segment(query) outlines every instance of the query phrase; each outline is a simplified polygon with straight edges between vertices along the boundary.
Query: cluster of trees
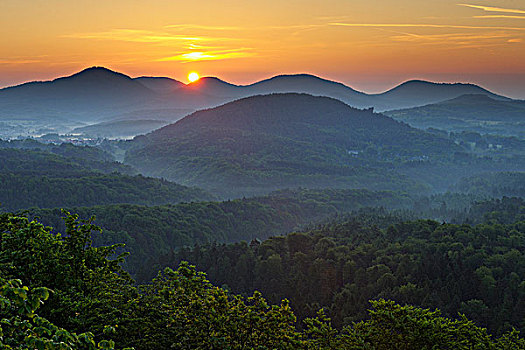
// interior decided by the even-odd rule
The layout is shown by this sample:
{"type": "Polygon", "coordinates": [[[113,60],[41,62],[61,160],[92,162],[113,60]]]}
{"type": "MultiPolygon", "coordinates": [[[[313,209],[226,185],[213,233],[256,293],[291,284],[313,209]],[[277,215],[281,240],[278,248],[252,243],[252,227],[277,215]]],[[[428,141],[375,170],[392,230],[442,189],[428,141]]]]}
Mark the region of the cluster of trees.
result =
{"type": "MultiPolygon", "coordinates": [[[[344,326],[365,317],[369,299],[386,298],[423,307],[438,307],[449,317],[461,312],[498,335],[514,327],[524,332],[525,298],[525,225],[523,221],[510,224],[481,224],[476,226],[447,224],[426,220],[399,223],[383,230],[375,226],[363,226],[360,222],[352,221],[328,224],[313,230],[271,238],[261,243],[214,244],[183,249],[171,253],[161,258],[161,265],[176,266],[181,261],[189,261],[207,273],[211,281],[235,292],[247,295],[259,289],[272,303],[287,297],[300,320],[312,316],[323,305],[336,326],[344,326]]],[[[525,214],[521,205],[520,214],[525,214]]]]}
{"type": "Polygon", "coordinates": [[[100,230],[89,221],[79,221],[77,216],[65,214],[66,235],[54,235],[40,223],[10,214],[0,214],[0,332],[0,346],[7,349],[35,348],[40,349],[158,349],[176,348],[183,349],[327,349],[417,349],[428,348],[469,349],[525,349],[525,342],[514,330],[495,338],[463,316],[457,319],[451,319],[441,316],[440,312],[400,305],[390,301],[381,300],[373,301],[367,319],[341,329],[335,328],[322,310],[314,317],[306,319],[301,328],[287,300],[271,305],[257,292],[246,298],[210,284],[205,275],[186,263],[182,263],[177,270],[166,269],[149,284],[136,286],[119,264],[124,256],[109,259],[116,246],[92,248],[90,238],[91,230],[100,230]]]}

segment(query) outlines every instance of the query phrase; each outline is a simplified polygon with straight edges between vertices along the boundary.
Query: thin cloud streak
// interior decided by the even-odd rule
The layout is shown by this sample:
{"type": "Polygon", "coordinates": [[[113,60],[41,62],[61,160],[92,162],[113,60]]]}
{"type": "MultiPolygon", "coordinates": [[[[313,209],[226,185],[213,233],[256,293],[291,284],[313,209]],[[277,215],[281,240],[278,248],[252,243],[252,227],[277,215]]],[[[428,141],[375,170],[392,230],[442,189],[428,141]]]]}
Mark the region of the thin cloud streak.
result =
{"type": "Polygon", "coordinates": [[[419,27],[424,28],[437,28],[460,29],[487,29],[506,30],[510,30],[525,31],[525,27],[516,27],[494,26],[479,26],[457,25],[433,24],[420,24],[412,23],[414,24],[392,23],[388,24],[384,23],[383,24],[377,23],[349,23],[335,22],[328,24],[333,26],[354,27],[393,27],[408,28],[412,27],[415,28],[419,27]]]}
{"type": "Polygon", "coordinates": [[[175,24],[171,25],[167,25],[163,28],[178,29],[184,30],[191,29],[212,30],[241,30],[244,28],[233,26],[211,26],[205,25],[185,24],[175,24]]]}
{"type": "Polygon", "coordinates": [[[525,16],[521,16],[505,15],[481,15],[479,16],[473,16],[473,18],[498,18],[515,19],[525,19],[525,16]]]}
{"type": "Polygon", "coordinates": [[[62,35],[63,38],[83,39],[106,40],[110,40],[145,43],[161,43],[187,41],[234,41],[238,39],[234,38],[215,37],[199,36],[175,35],[167,33],[132,29],[113,29],[113,30],[102,32],[82,33],[68,34],[62,35]]]}
{"type": "Polygon", "coordinates": [[[392,38],[398,41],[412,41],[410,42],[419,41],[425,41],[448,42],[460,42],[471,41],[476,42],[482,40],[502,39],[506,39],[513,36],[505,33],[490,33],[482,35],[471,35],[463,33],[449,34],[423,35],[417,35],[409,33],[404,33],[403,35],[393,36],[392,38]]]}
{"type": "Polygon", "coordinates": [[[200,61],[220,60],[229,59],[239,58],[250,57],[255,55],[255,53],[249,52],[244,52],[240,50],[214,51],[210,51],[206,52],[198,51],[189,52],[173,56],[161,58],[154,60],[158,62],[175,61],[180,61],[184,63],[200,61]]]}
{"type": "Polygon", "coordinates": [[[6,59],[0,59],[0,65],[20,65],[29,64],[38,63],[42,62],[42,60],[26,59],[10,59],[12,60],[6,59]]]}
{"type": "Polygon", "coordinates": [[[496,7],[486,6],[467,4],[457,4],[458,6],[462,6],[471,8],[480,9],[487,12],[497,12],[510,13],[525,14],[525,10],[513,9],[502,8],[496,7]]]}

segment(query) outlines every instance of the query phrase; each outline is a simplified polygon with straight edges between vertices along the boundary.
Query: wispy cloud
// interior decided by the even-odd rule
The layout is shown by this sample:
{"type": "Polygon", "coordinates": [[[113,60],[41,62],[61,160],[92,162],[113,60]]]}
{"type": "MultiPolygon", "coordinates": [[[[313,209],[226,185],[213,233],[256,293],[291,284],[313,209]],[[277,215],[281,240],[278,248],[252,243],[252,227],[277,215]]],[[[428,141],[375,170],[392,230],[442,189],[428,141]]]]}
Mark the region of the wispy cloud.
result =
{"type": "Polygon", "coordinates": [[[42,60],[36,59],[4,59],[0,58],[0,65],[22,65],[29,64],[38,63],[42,62],[42,60]]]}
{"type": "Polygon", "coordinates": [[[512,9],[496,7],[477,5],[459,3],[461,4],[457,4],[458,6],[462,6],[471,8],[480,9],[487,12],[495,12],[510,13],[521,14],[525,14],[525,10],[516,9],[512,9]]]}
{"type": "Polygon", "coordinates": [[[525,16],[504,15],[503,15],[482,15],[478,16],[473,16],[473,18],[498,18],[515,19],[525,19],[525,16]]]}
{"type": "Polygon", "coordinates": [[[193,29],[206,30],[228,31],[229,30],[239,30],[243,29],[243,28],[235,26],[211,26],[207,25],[187,24],[175,24],[171,25],[167,25],[163,27],[166,28],[181,30],[189,30],[193,29]]]}
{"type": "Polygon", "coordinates": [[[390,27],[397,28],[438,28],[461,29],[489,29],[506,30],[510,30],[525,31],[525,27],[517,27],[495,26],[478,26],[460,25],[438,24],[412,23],[352,23],[335,22],[328,24],[333,26],[354,27],[369,27],[386,28],[390,27]]]}
{"type": "Polygon", "coordinates": [[[174,56],[165,57],[157,59],[156,61],[180,61],[184,63],[189,62],[201,61],[218,60],[249,57],[255,55],[255,53],[247,51],[249,49],[232,49],[234,50],[212,51],[194,51],[182,53],[174,56]]]}
{"type": "Polygon", "coordinates": [[[458,43],[473,42],[485,41],[490,40],[499,40],[503,39],[507,40],[512,35],[505,33],[490,33],[478,35],[473,35],[464,33],[446,34],[422,35],[417,35],[409,33],[402,34],[404,35],[393,36],[392,39],[399,41],[422,42],[420,41],[435,42],[454,42],[458,43]]]}
{"type": "Polygon", "coordinates": [[[99,32],[81,33],[67,34],[60,36],[65,38],[84,39],[107,40],[126,41],[130,42],[151,43],[163,43],[187,41],[226,41],[237,40],[234,38],[214,37],[204,36],[195,36],[174,34],[163,32],[151,31],[132,29],[114,29],[109,31],[99,32]]]}
{"type": "Polygon", "coordinates": [[[392,36],[390,40],[401,42],[407,42],[416,43],[419,45],[429,45],[433,46],[459,49],[482,48],[494,47],[504,45],[508,43],[520,43],[522,39],[516,38],[511,33],[499,32],[479,34],[460,33],[423,35],[408,33],[392,36]]]}

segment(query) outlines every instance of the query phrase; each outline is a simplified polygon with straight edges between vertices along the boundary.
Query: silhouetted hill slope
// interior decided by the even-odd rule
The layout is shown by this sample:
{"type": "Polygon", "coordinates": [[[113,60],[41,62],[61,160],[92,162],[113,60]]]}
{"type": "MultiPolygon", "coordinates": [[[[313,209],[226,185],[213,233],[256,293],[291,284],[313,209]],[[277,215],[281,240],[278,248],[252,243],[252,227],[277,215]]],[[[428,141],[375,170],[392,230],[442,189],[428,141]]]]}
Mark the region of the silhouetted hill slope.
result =
{"type": "Polygon", "coordinates": [[[424,128],[432,127],[449,131],[474,131],[482,133],[487,133],[518,136],[522,137],[525,136],[525,101],[498,99],[488,95],[474,94],[467,94],[448,100],[433,104],[407,109],[388,111],[386,114],[398,120],[406,122],[415,127],[424,128]]]}
{"type": "Polygon", "coordinates": [[[355,107],[369,107],[373,106],[373,102],[367,94],[355,90],[341,83],[328,80],[309,74],[296,74],[294,75],[279,75],[244,87],[251,95],[259,94],[282,93],[294,92],[297,93],[305,93],[317,96],[325,96],[335,98],[355,107]]]}
{"type": "Polygon", "coordinates": [[[446,140],[399,123],[383,115],[374,113],[370,110],[357,110],[335,99],[299,94],[276,94],[246,98],[212,109],[196,112],[171,125],[134,140],[135,147],[126,154],[126,162],[148,175],[159,176],[185,184],[196,185],[217,193],[238,195],[260,193],[279,188],[300,186],[315,187],[368,187],[376,189],[408,188],[414,185],[385,169],[374,168],[385,159],[440,156],[453,150],[458,146],[446,140]],[[372,157],[365,156],[370,152],[374,153],[372,157]]]}
{"type": "Polygon", "coordinates": [[[236,98],[240,97],[244,95],[243,87],[228,83],[216,77],[203,77],[198,80],[194,82],[188,84],[182,89],[185,91],[191,91],[211,96],[222,97],[236,98]]]}
{"type": "Polygon", "coordinates": [[[509,100],[508,98],[497,95],[479,86],[473,84],[455,83],[435,83],[426,81],[412,80],[401,84],[396,87],[381,94],[371,95],[374,99],[376,108],[382,110],[387,110],[403,108],[407,108],[429,104],[451,99],[467,94],[480,94],[488,96],[494,99],[503,100],[509,100]]]}
{"type": "Polygon", "coordinates": [[[140,83],[149,89],[159,93],[171,93],[175,90],[186,85],[179,81],[170,78],[164,77],[150,77],[145,76],[132,79],[140,83]]]}
{"type": "Polygon", "coordinates": [[[102,114],[114,113],[113,109],[130,110],[135,106],[150,102],[155,97],[155,93],[140,83],[123,74],[100,67],[92,67],[70,76],[56,79],[52,81],[42,82],[32,82],[0,90],[0,105],[2,109],[2,115],[50,115],[58,117],[66,117],[72,120],[94,120],[102,114]]]}

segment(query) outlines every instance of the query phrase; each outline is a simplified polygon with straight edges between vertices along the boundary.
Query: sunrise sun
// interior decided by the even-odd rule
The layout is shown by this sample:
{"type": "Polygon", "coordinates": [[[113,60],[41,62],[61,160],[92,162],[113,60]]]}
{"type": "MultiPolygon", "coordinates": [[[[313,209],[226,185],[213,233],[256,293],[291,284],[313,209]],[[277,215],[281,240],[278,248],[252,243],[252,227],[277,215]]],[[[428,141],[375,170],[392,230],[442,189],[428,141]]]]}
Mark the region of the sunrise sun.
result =
{"type": "Polygon", "coordinates": [[[199,80],[200,77],[198,73],[194,72],[190,72],[188,76],[188,80],[191,82],[195,82],[195,81],[199,80]]]}

